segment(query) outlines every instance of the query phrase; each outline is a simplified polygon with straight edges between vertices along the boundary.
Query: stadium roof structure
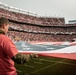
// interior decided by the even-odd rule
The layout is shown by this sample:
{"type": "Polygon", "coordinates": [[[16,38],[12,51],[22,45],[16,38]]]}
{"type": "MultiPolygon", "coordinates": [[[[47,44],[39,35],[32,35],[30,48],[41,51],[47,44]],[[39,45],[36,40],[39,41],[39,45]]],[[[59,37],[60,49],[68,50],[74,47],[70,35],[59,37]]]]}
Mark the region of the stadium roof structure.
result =
{"type": "Polygon", "coordinates": [[[7,10],[16,12],[26,14],[30,15],[37,16],[37,14],[30,12],[29,12],[25,10],[14,7],[8,5],[1,2],[0,3],[0,8],[2,8],[7,9],[7,10]]]}

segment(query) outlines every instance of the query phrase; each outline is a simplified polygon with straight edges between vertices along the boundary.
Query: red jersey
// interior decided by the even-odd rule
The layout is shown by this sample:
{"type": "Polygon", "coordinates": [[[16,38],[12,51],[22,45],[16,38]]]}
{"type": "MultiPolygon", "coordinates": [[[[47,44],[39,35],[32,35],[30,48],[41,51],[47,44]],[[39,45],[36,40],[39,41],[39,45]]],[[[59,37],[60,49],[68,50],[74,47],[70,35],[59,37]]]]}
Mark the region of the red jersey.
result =
{"type": "Polygon", "coordinates": [[[9,39],[6,35],[2,34],[0,34],[0,75],[18,75],[16,73],[16,69],[15,69],[13,60],[11,58],[17,54],[18,54],[18,51],[15,45],[11,40],[12,39],[9,39]]]}

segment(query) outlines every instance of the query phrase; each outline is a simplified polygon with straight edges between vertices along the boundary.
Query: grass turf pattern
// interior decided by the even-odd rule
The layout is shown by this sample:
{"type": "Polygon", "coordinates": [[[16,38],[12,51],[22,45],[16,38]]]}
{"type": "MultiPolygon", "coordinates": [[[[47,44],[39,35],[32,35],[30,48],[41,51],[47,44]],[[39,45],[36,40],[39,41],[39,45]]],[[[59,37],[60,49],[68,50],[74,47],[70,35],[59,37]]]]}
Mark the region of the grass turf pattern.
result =
{"type": "Polygon", "coordinates": [[[15,62],[15,66],[17,70],[19,75],[76,75],[76,61],[75,60],[71,60],[59,58],[46,57],[40,56],[38,58],[34,58],[34,59],[27,62],[23,64],[16,64],[15,62]]]}

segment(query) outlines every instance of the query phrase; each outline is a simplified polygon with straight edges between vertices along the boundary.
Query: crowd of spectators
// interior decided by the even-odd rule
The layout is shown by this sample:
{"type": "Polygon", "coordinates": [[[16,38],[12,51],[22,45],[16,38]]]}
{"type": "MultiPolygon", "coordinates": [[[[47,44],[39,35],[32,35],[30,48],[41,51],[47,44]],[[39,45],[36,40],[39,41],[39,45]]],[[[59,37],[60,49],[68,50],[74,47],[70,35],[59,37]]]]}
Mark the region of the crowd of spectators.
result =
{"type": "Polygon", "coordinates": [[[60,25],[64,24],[65,26],[65,22],[64,18],[54,17],[41,17],[33,16],[28,14],[24,14],[11,11],[8,10],[10,9],[6,10],[2,8],[0,8],[0,15],[2,15],[8,18],[9,19],[21,22],[34,24],[39,25],[45,26],[56,25],[54,26],[59,25],[60,25]]]}
{"type": "Polygon", "coordinates": [[[52,26],[48,27],[47,25],[47,27],[34,25],[22,24],[18,23],[14,23],[10,22],[10,28],[14,30],[24,31],[28,32],[39,33],[46,33],[51,34],[49,33],[54,34],[59,34],[57,33],[62,34],[71,34],[76,33],[76,29],[75,28],[76,26],[65,26],[67,27],[63,26],[65,27],[61,26],[61,27],[56,26],[52,26]]]}
{"type": "Polygon", "coordinates": [[[52,17],[51,18],[47,17],[40,17],[34,16],[27,14],[20,13],[11,11],[10,12],[8,7],[8,10],[1,8],[0,9],[0,17],[4,16],[5,17],[9,19],[10,23],[10,25],[8,35],[13,41],[19,41],[21,40],[30,42],[28,41],[43,41],[41,42],[46,41],[44,42],[49,41],[47,42],[52,41],[71,41],[76,38],[76,24],[65,24],[65,22],[64,18],[52,17]]]}
{"type": "Polygon", "coordinates": [[[76,35],[64,35],[66,34],[62,35],[63,34],[58,35],[50,34],[51,35],[47,34],[40,34],[30,33],[20,32],[14,31],[10,31],[8,34],[9,37],[14,41],[19,41],[23,40],[21,41],[34,42],[32,41],[37,42],[55,42],[60,41],[58,42],[65,41],[72,41],[75,37],[76,39],[76,35]]]}
{"type": "Polygon", "coordinates": [[[64,26],[59,27],[57,26],[53,26],[47,27],[49,26],[45,27],[40,26],[42,27],[38,26],[34,25],[36,26],[26,24],[22,24],[10,22],[10,30],[8,34],[9,37],[16,41],[22,40],[25,41],[43,41],[41,42],[46,41],[44,42],[49,41],[47,42],[52,41],[72,41],[75,37],[76,39],[76,26],[72,27],[74,26],[69,27],[71,26],[64,27],[66,26],[62,27],[64,26]]]}

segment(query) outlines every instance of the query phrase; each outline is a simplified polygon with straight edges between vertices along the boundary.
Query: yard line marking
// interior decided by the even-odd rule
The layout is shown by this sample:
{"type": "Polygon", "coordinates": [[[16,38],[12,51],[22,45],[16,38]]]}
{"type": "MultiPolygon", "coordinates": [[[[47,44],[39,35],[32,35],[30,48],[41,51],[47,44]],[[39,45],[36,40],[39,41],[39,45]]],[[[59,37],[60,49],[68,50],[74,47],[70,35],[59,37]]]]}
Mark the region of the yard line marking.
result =
{"type": "Polygon", "coordinates": [[[42,62],[36,62],[36,61],[33,63],[42,64],[42,62]]]}
{"type": "MultiPolygon", "coordinates": [[[[33,73],[35,73],[48,68],[52,66],[57,65],[59,63],[55,63],[51,65],[49,65],[38,70],[34,71],[30,73],[27,74],[29,75],[33,73]]],[[[64,60],[66,59],[62,60],[62,61],[66,61],[64,60]]]]}
{"type": "Polygon", "coordinates": [[[22,71],[17,69],[18,72],[22,72],[22,71]]]}
{"type": "Polygon", "coordinates": [[[28,65],[23,65],[31,68],[34,68],[34,66],[28,65]]]}
{"type": "MultiPolygon", "coordinates": [[[[53,62],[65,64],[71,65],[75,65],[76,67],[76,64],[68,63],[63,61],[59,61],[47,60],[43,59],[39,59],[37,60],[44,61],[53,62]]],[[[65,58],[64,60],[66,60],[65,58]]]]}
{"type": "Polygon", "coordinates": [[[42,61],[45,59],[38,59],[36,60],[42,61]]]}
{"type": "Polygon", "coordinates": [[[28,75],[35,73],[48,68],[52,66],[57,65],[59,63],[54,63],[56,64],[49,65],[40,69],[27,74],[28,75]]]}
{"type": "MultiPolygon", "coordinates": [[[[63,61],[59,61],[47,60],[44,59],[43,61],[47,61],[59,63],[71,65],[75,65],[76,67],[76,64],[68,63],[63,61]]],[[[65,58],[65,60],[66,60],[66,59],[65,58]]]]}

